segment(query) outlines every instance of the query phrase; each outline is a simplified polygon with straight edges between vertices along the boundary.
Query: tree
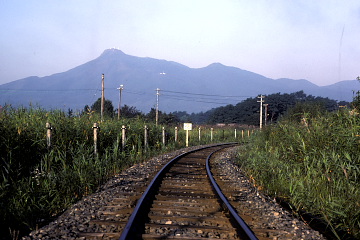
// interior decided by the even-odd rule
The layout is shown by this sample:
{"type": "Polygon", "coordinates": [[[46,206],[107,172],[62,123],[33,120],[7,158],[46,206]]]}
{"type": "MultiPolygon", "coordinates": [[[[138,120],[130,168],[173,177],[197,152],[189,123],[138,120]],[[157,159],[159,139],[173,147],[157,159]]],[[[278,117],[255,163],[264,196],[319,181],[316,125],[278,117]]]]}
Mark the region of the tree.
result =
{"type": "MultiPolygon", "coordinates": [[[[164,124],[168,125],[172,124],[176,124],[180,122],[180,119],[175,115],[171,113],[167,114],[160,111],[158,111],[158,120],[159,124],[164,124]]],[[[146,115],[146,119],[149,121],[155,121],[156,111],[156,109],[152,108],[151,108],[150,112],[146,115]]]]}
{"type": "Polygon", "coordinates": [[[185,111],[176,111],[171,114],[175,115],[181,122],[190,122],[190,115],[185,111]]]}
{"type": "Polygon", "coordinates": [[[308,101],[310,102],[297,102],[294,107],[291,107],[286,113],[284,117],[285,118],[298,123],[305,120],[307,121],[310,118],[314,118],[318,117],[322,115],[326,112],[326,109],[324,105],[320,100],[319,102],[313,101],[314,102],[308,101]]]}
{"type": "MultiPolygon", "coordinates": [[[[265,97],[265,102],[267,104],[267,122],[276,122],[280,117],[285,115],[287,111],[299,103],[308,103],[306,104],[298,105],[296,111],[304,112],[305,111],[309,111],[313,114],[318,111],[333,111],[339,108],[336,101],[328,98],[319,97],[315,97],[311,95],[307,95],[302,91],[289,94],[284,94],[278,93],[269,95],[265,97]]],[[[235,105],[228,105],[213,109],[207,120],[208,123],[235,123],[253,125],[259,125],[259,105],[257,97],[254,98],[249,98],[235,105]]],[[[360,95],[359,97],[359,104],[360,102],[360,95]]]]}
{"type": "Polygon", "coordinates": [[[85,105],[83,111],[84,113],[88,113],[91,112],[91,108],[87,105],[85,105]]]}
{"type": "Polygon", "coordinates": [[[72,117],[73,115],[73,110],[70,108],[68,108],[68,114],[67,112],[68,116],[68,117],[72,117]]]}
{"type": "Polygon", "coordinates": [[[168,114],[164,113],[165,114],[161,114],[160,119],[160,124],[171,125],[180,123],[180,119],[175,115],[171,113],[168,114]]]}
{"type": "MultiPolygon", "coordinates": [[[[104,105],[104,116],[113,117],[114,115],[114,108],[112,102],[110,100],[106,100],[105,98],[104,105]]],[[[95,112],[100,114],[101,112],[101,98],[98,98],[91,107],[91,110],[95,112]]]]}
{"type": "MultiPolygon", "coordinates": [[[[353,108],[354,108],[358,110],[360,110],[360,91],[357,91],[355,97],[354,95],[353,100],[351,104],[353,108]]],[[[359,77],[358,75],[357,80],[360,81],[360,76],[359,77]]]]}
{"type": "Polygon", "coordinates": [[[129,105],[124,105],[121,109],[120,111],[121,117],[128,118],[134,118],[138,116],[142,116],[143,114],[142,115],[141,111],[137,110],[136,107],[128,106],[129,105]]]}

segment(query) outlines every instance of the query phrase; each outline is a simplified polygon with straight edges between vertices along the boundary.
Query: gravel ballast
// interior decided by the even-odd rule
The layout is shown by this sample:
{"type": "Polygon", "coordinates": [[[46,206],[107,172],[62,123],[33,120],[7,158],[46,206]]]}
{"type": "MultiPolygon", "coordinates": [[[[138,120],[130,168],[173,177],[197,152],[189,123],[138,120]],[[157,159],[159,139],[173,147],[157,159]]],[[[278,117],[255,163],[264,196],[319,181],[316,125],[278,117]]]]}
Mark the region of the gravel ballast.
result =
{"type": "MultiPolygon", "coordinates": [[[[67,210],[54,221],[36,231],[32,232],[22,239],[105,239],[118,238],[125,224],[142,193],[157,171],[166,163],[174,157],[189,150],[198,147],[193,147],[175,151],[152,158],[143,163],[134,165],[115,176],[102,186],[94,193],[85,197],[67,210]],[[113,234],[104,234],[109,231],[113,234]],[[119,209],[119,202],[121,206],[119,209]]],[[[250,221],[248,225],[252,228],[257,229],[272,229],[258,239],[325,239],[320,233],[312,229],[307,225],[293,216],[274,201],[260,193],[250,182],[239,168],[233,163],[232,158],[237,150],[235,146],[215,156],[215,165],[227,178],[231,180],[231,188],[238,189],[242,189],[243,194],[236,196],[238,203],[235,207],[240,214],[248,215],[251,213],[254,219],[259,219],[262,221],[250,221]]]]}

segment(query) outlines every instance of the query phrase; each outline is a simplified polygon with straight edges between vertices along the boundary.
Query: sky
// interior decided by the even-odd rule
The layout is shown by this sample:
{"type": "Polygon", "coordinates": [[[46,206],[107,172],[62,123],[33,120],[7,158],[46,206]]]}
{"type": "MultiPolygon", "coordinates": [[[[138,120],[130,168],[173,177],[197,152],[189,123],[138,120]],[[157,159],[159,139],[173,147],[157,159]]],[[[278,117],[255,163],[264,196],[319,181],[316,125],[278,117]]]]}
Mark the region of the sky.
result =
{"type": "Polygon", "coordinates": [[[117,48],[129,55],[174,61],[192,68],[200,68],[216,62],[254,72],[273,79],[283,78],[306,79],[320,86],[328,85],[344,80],[353,80],[360,75],[360,0],[352,0],[204,0],[64,0],[60,1],[46,0],[0,0],[0,84],[31,76],[46,76],[65,71],[97,58],[105,49],[117,48]]]}

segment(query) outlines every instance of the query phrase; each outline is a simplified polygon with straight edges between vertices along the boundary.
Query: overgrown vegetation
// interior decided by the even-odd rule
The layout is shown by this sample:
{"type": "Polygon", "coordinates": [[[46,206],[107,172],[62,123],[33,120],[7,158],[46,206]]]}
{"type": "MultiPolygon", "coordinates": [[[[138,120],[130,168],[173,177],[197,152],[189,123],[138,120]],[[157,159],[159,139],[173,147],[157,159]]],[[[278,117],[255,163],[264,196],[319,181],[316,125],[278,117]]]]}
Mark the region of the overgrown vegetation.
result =
{"type": "MultiPolygon", "coordinates": [[[[174,126],[162,125],[156,126],[153,121],[147,121],[135,114],[135,118],[123,118],[119,121],[105,115],[104,119],[101,123],[99,114],[93,111],[87,111],[78,116],[74,116],[72,112],[65,113],[61,111],[47,111],[40,108],[20,108],[16,109],[6,106],[0,111],[0,231],[3,239],[13,238],[41,226],[64,211],[69,206],[83,197],[95,191],[98,186],[126,167],[149,158],[150,156],[185,146],[185,134],[179,125],[178,142],[174,141],[174,126]],[[93,123],[100,123],[98,150],[98,154],[94,154],[93,123]],[[52,129],[51,147],[47,148],[46,131],[46,122],[51,123],[52,129]],[[145,152],[144,139],[144,125],[148,126],[148,147],[145,152]],[[122,133],[121,129],[124,124],[126,128],[126,145],[122,148],[122,133]],[[162,142],[162,126],[166,129],[166,146],[162,142]]],[[[210,127],[201,128],[202,139],[198,139],[198,130],[195,126],[190,136],[190,145],[194,145],[210,143],[210,127]]],[[[215,129],[213,133],[213,142],[226,141],[234,141],[234,129],[224,129],[219,130],[215,129]]]]}
{"type": "Polygon", "coordinates": [[[339,239],[344,239],[342,233],[347,232],[360,239],[360,157],[359,153],[360,143],[360,118],[357,110],[350,111],[346,109],[331,113],[319,110],[318,106],[302,105],[297,105],[292,111],[277,124],[266,127],[252,138],[251,144],[245,145],[238,155],[238,163],[243,168],[258,187],[264,189],[268,194],[285,199],[291,203],[298,210],[303,210],[319,216],[327,222],[329,226],[337,235],[339,239]]]}
{"type": "MultiPolygon", "coordinates": [[[[256,98],[249,98],[235,106],[231,105],[211,110],[205,113],[189,114],[185,112],[165,113],[159,112],[159,125],[155,125],[155,108],[146,114],[126,105],[121,110],[121,120],[117,120],[117,115],[110,101],[106,101],[104,120],[100,121],[99,100],[90,107],[86,106],[83,112],[75,115],[71,109],[66,113],[57,110],[47,111],[40,108],[20,108],[16,109],[6,106],[0,110],[0,232],[11,234],[3,237],[16,237],[42,225],[62,212],[73,203],[96,190],[99,185],[126,167],[162,152],[185,146],[185,133],[179,129],[178,142],[174,142],[175,136],[174,126],[180,126],[179,122],[207,123],[238,123],[258,126],[259,106],[256,98]],[[100,124],[98,154],[94,154],[93,131],[92,127],[95,122],[100,124]],[[50,148],[47,148],[45,122],[51,122],[53,135],[50,148]],[[144,144],[144,125],[149,128],[148,149],[144,144]],[[126,144],[123,148],[121,128],[126,125],[126,144]],[[162,142],[162,126],[166,128],[166,146],[162,142]]],[[[307,96],[302,92],[290,94],[275,94],[265,97],[268,104],[267,123],[280,122],[275,125],[271,125],[260,132],[239,156],[239,162],[259,186],[265,187],[269,194],[288,199],[297,208],[321,215],[335,229],[341,228],[359,237],[360,199],[359,191],[360,161],[357,155],[360,139],[360,121],[356,111],[333,111],[338,109],[338,103],[332,100],[307,96]]],[[[235,140],[234,127],[224,127],[211,130],[212,126],[195,126],[190,135],[190,143],[194,145],[237,140],[241,139],[242,129],[238,127],[237,138],[235,140]]]]}

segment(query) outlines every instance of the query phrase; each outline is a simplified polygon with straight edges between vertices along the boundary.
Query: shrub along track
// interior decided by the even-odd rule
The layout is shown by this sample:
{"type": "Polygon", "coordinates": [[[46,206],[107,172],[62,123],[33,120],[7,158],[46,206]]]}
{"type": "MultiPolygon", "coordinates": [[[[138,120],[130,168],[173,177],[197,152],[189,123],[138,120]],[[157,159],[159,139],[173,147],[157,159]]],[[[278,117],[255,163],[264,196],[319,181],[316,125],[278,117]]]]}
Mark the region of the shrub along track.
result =
{"type": "MultiPolygon", "coordinates": [[[[183,150],[155,158],[145,163],[136,165],[113,178],[96,193],[88,196],[67,211],[55,221],[24,238],[25,239],[52,239],[56,238],[77,239],[118,239],[141,196],[154,176],[170,159],[185,151],[183,150]]],[[[167,179],[163,184],[166,188],[161,191],[154,202],[149,213],[145,213],[149,217],[143,217],[145,229],[138,232],[143,234],[142,237],[150,239],[172,239],[187,235],[187,239],[208,238],[238,239],[238,233],[235,228],[229,225],[229,221],[217,200],[213,199],[202,200],[200,196],[209,196],[213,192],[202,182],[201,188],[192,186],[192,182],[180,185],[188,189],[180,193],[177,183],[184,181],[176,178],[200,171],[199,165],[205,165],[201,163],[192,164],[183,162],[185,167],[177,170],[177,177],[173,176],[167,179]],[[173,195],[170,191],[177,191],[175,200],[169,204],[167,200],[162,199],[167,195],[173,195]],[[185,169],[187,174],[180,173],[185,169]],[[186,212],[182,209],[192,209],[186,212]],[[194,196],[190,200],[189,195],[194,196]]],[[[225,194],[252,229],[259,239],[323,239],[321,235],[293,217],[272,201],[260,195],[249,182],[231,162],[228,155],[223,155],[230,151],[226,149],[214,157],[212,171],[215,175],[215,179],[220,180],[219,186],[225,190],[225,194]]],[[[202,175],[196,175],[195,182],[200,183],[203,179],[202,175]]],[[[196,158],[188,158],[192,161],[196,158]]]]}

